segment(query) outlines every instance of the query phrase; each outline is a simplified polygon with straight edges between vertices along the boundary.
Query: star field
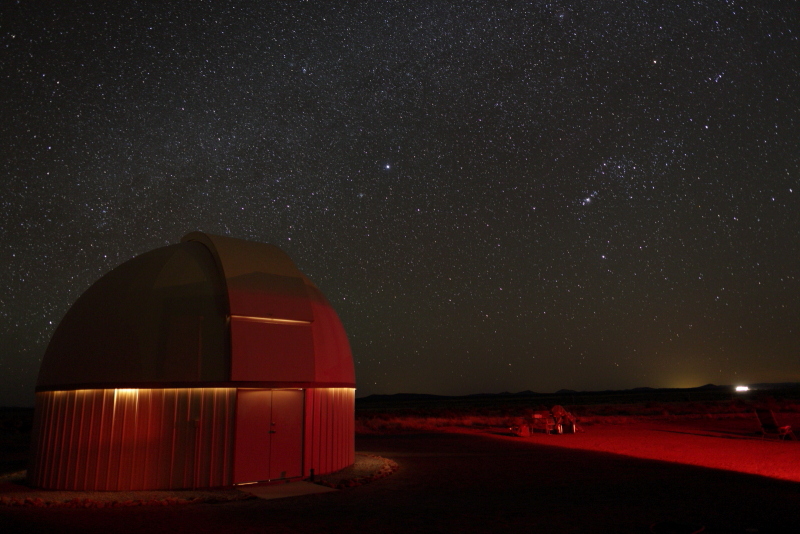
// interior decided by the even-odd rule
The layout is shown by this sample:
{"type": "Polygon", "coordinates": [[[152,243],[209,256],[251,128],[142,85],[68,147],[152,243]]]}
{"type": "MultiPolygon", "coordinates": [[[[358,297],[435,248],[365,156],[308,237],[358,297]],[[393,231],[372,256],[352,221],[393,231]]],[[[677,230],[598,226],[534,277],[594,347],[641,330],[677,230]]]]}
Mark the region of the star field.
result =
{"type": "Polygon", "coordinates": [[[194,230],[277,244],[321,288],[338,312],[351,340],[360,395],[402,392],[457,394],[504,391],[689,386],[772,381],[800,381],[800,68],[800,14],[793,2],[508,1],[504,2],[177,2],[83,2],[78,6],[20,1],[7,6],[0,20],[0,247],[4,268],[0,273],[0,405],[30,405],[41,356],[58,322],[78,296],[104,273],[136,255],[172,243],[194,230]]]}

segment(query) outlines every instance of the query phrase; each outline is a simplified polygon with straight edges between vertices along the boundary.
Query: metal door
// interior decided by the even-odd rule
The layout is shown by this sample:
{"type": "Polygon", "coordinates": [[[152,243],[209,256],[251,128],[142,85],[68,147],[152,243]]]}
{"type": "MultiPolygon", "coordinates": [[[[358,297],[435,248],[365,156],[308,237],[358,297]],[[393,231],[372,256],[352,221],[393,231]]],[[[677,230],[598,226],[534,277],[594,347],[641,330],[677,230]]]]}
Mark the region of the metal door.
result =
{"type": "Polygon", "coordinates": [[[275,390],[239,389],[237,395],[236,440],[234,451],[234,483],[239,483],[297,477],[302,475],[303,390],[275,390]]]}
{"type": "Polygon", "coordinates": [[[302,476],[302,449],[304,392],[300,390],[273,390],[272,395],[272,407],[270,457],[270,479],[277,479],[298,477],[302,476]]]}

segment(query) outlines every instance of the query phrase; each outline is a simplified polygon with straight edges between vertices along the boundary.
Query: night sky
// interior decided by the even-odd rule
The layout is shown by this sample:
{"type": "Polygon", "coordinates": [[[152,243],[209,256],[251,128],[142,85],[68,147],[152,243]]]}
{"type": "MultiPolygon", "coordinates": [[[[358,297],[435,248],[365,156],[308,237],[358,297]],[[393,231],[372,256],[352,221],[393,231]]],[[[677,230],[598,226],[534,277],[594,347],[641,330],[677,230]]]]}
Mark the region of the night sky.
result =
{"type": "Polygon", "coordinates": [[[113,266],[197,230],[279,245],[320,288],[336,308],[349,335],[356,364],[358,395],[404,392],[451,394],[530,390],[542,392],[800,380],[800,11],[794,1],[409,1],[399,2],[192,2],[4,2],[0,24],[0,405],[30,405],[41,356],[58,322],[81,293],[113,266]]]}

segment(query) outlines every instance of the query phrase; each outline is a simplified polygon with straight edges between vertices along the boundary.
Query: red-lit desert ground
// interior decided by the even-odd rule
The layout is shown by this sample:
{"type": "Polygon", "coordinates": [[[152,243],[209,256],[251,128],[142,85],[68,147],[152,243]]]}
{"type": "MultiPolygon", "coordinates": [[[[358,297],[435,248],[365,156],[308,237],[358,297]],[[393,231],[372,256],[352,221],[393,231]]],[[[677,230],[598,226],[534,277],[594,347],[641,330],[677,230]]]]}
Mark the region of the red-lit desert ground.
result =
{"type": "MultiPolygon", "coordinates": [[[[337,532],[596,532],[647,533],[654,524],[670,532],[685,532],[692,527],[705,526],[705,532],[795,532],[800,526],[800,442],[759,438],[755,419],[684,419],[587,425],[582,433],[571,435],[535,435],[524,438],[514,437],[501,428],[453,429],[446,432],[358,435],[356,449],[396,460],[400,469],[393,475],[361,486],[323,494],[272,500],[255,499],[228,503],[91,509],[0,507],[2,532],[193,532],[289,532],[300,533],[337,532]]],[[[800,414],[779,414],[780,421],[800,429],[800,414]]]]}

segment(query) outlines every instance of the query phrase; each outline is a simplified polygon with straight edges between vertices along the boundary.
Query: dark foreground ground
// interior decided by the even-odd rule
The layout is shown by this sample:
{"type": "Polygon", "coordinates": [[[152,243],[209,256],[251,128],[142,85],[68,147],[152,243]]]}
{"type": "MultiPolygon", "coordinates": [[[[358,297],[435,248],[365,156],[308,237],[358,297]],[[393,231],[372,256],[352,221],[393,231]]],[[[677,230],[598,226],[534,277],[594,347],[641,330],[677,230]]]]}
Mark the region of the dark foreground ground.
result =
{"type": "MultiPolygon", "coordinates": [[[[708,533],[800,532],[800,483],[723,470],[550,445],[540,439],[528,440],[481,433],[442,433],[358,437],[356,449],[393,459],[401,466],[395,474],[367,485],[330,493],[269,501],[253,500],[227,503],[94,509],[0,507],[0,532],[124,533],[284,533],[356,532],[361,533],[462,532],[571,532],[648,533],[654,523],[675,528],[663,532],[690,532],[679,525],[702,525],[708,533]]],[[[800,442],[767,445],[790,447],[798,452],[794,459],[800,463],[800,442]]],[[[590,438],[592,430],[588,430],[580,439],[590,438]]],[[[571,436],[549,436],[563,441],[571,436]]]]}

